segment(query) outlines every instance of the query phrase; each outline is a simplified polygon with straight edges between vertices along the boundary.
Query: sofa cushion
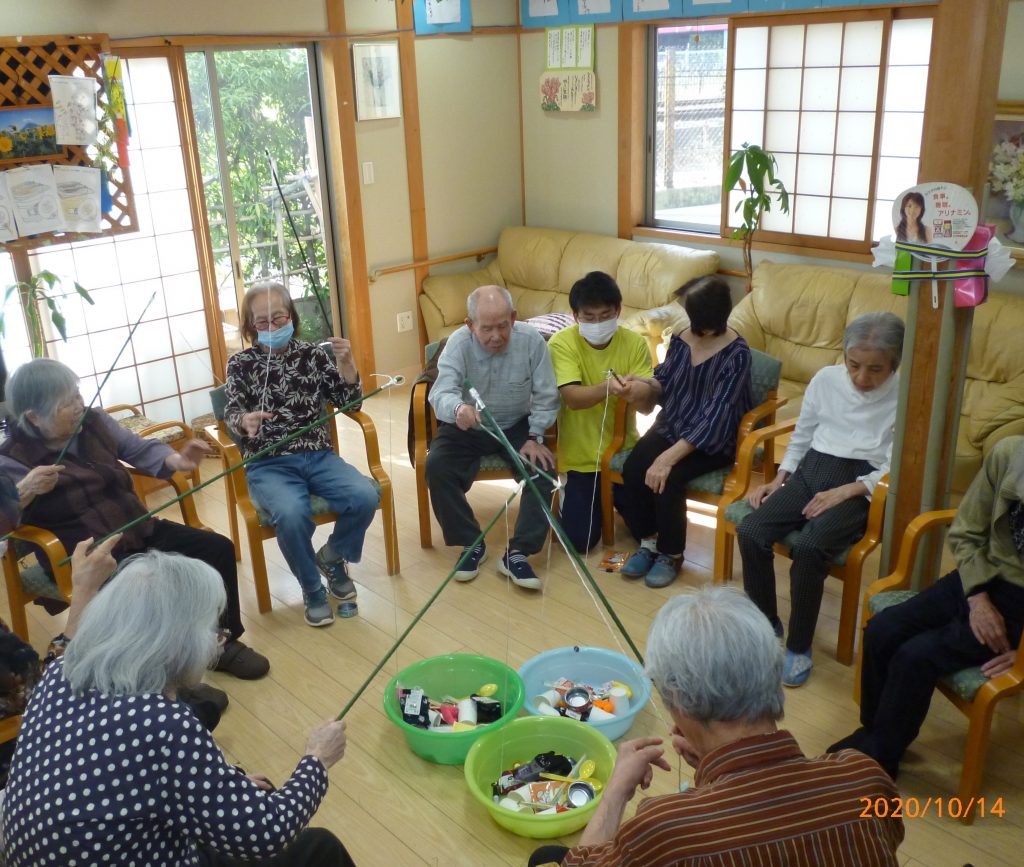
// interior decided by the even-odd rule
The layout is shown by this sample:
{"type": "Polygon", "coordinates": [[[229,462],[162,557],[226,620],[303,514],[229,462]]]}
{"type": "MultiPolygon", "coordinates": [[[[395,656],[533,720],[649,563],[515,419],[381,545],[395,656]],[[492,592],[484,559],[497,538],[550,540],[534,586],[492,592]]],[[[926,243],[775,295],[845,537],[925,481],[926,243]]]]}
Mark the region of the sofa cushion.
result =
{"type": "MultiPolygon", "coordinates": [[[[546,292],[558,291],[560,264],[565,248],[576,233],[570,231],[521,227],[508,227],[501,232],[498,247],[497,264],[504,281],[518,307],[523,291],[527,289],[546,292]]],[[[525,317],[547,313],[549,309],[532,309],[535,304],[528,302],[529,311],[519,311],[525,317]]]]}

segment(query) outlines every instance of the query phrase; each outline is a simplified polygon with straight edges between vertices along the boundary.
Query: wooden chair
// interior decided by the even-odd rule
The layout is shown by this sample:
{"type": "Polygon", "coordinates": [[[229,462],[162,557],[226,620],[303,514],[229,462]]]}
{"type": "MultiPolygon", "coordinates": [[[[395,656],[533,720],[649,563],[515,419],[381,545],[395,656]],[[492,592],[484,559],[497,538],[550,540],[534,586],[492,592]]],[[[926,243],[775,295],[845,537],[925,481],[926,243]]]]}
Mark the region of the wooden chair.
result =
{"type": "MultiPolygon", "coordinates": [[[[713,579],[716,584],[732,579],[736,526],[753,510],[745,498],[752,487],[752,480],[758,448],[792,432],[796,424],[796,418],[752,431],[741,442],[734,470],[720,504],[716,531],[713,579]]],[[[874,489],[864,535],[832,563],[829,574],[839,579],[843,585],[836,658],[848,666],[853,660],[857,613],[864,561],[881,542],[889,476],[883,476],[874,489]]],[[[775,553],[790,557],[790,548],[799,534],[799,530],[790,533],[774,546],[775,553]]],[[[774,478],[776,465],[764,459],[765,482],[774,478]]]]}
{"type": "MultiPolygon", "coordinates": [[[[1024,686],[1024,637],[1022,637],[1014,664],[1009,671],[995,678],[987,678],[978,667],[968,668],[942,678],[937,687],[969,720],[961,776],[957,794],[964,808],[978,799],[984,768],[993,714],[998,701],[1021,691],[1024,686]]],[[[939,510],[921,514],[911,521],[904,532],[895,569],[890,575],[872,582],[865,591],[861,622],[862,632],[871,616],[886,608],[912,598],[916,593],[911,584],[919,546],[930,530],[950,525],[956,514],[956,510],[939,510]]],[[[858,655],[854,696],[859,705],[863,650],[863,640],[858,655]]],[[[974,813],[973,808],[959,817],[966,824],[973,823],[974,813]]],[[[930,584],[934,576],[926,576],[920,589],[930,584]]]]}
{"type": "MultiPolygon", "coordinates": [[[[743,416],[738,427],[737,444],[742,443],[749,432],[760,426],[773,424],[777,410],[787,403],[788,399],[778,397],[777,390],[783,364],[773,357],[752,349],[751,382],[755,407],[743,416]]],[[[635,408],[623,401],[616,401],[615,425],[611,441],[601,460],[602,541],[609,546],[614,542],[613,484],[623,483],[622,469],[632,449],[623,449],[628,422],[635,418],[635,408]]],[[[717,507],[732,484],[735,470],[727,467],[692,479],[687,488],[687,499],[705,502],[717,507]]],[[[773,441],[768,441],[758,454],[767,462],[773,463],[773,441]]],[[[718,508],[720,518],[722,509],[718,508]]]]}
{"type": "MultiPolygon", "coordinates": [[[[241,513],[249,545],[259,610],[263,613],[270,612],[272,605],[263,546],[263,541],[276,537],[276,531],[267,512],[251,498],[244,469],[239,467],[224,478],[232,541],[236,550],[236,556],[240,556],[240,539],[236,509],[241,513]]],[[[371,477],[380,494],[379,508],[382,513],[387,571],[389,576],[397,574],[400,566],[394,499],[390,478],[382,467],[377,435],[372,419],[361,410],[343,413],[361,427],[371,477]]],[[[210,392],[217,424],[205,427],[205,432],[219,454],[225,472],[241,463],[240,452],[224,421],[225,400],[224,385],[210,392]]],[[[332,523],[337,520],[337,514],[329,510],[327,502],[320,497],[310,497],[314,524],[332,523]]],[[[339,444],[336,426],[333,420],[328,425],[334,452],[339,454],[339,444]]]]}
{"type": "MultiPolygon", "coordinates": [[[[414,458],[420,538],[421,547],[432,547],[431,513],[426,475],[426,464],[429,442],[437,432],[437,419],[427,397],[431,383],[419,382],[414,384],[411,398],[413,413],[414,437],[414,458]]],[[[511,462],[500,453],[482,457],[476,480],[516,480],[516,476],[511,462]]],[[[554,424],[546,433],[547,442],[554,445],[557,440],[557,428],[554,424]]]]}

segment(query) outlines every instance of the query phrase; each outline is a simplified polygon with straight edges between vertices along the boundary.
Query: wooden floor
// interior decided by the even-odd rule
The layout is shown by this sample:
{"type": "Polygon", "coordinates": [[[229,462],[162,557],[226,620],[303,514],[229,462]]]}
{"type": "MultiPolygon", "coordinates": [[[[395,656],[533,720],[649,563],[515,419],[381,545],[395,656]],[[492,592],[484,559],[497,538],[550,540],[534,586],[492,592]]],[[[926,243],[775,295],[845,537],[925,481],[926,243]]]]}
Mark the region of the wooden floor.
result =
{"type": "MultiPolygon", "coordinates": [[[[616,648],[617,642],[561,550],[533,558],[534,567],[547,580],[541,594],[517,590],[495,572],[495,559],[507,539],[505,521],[498,521],[488,540],[492,554],[476,582],[451,583],[348,715],[349,748],[344,760],[331,771],[331,788],[314,822],[339,834],[359,865],[523,865],[536,843],[500,830],[466,791],[461,768],[433,765],[413,756],[382,710],[383,687],[399,669],[427,656],[460,651],[484,653],[516,667],[540,651],[569,644],[593,644],[616,648]]],[[[268,656],[273,667],[267,679],[251,683],[212,673],[208,681],[229,692],[231,703],[215,735],[231,760],[280,782],[290,773],[303,750],[306,733],[316,722],[336,715],[453,566],[457,551],[443,546],[435,523],[435,548],[419,547],[414,477],[406,451],[407,387],[374,397],[366,407],[377,423],[384,462],[396,489],[402,575],[387,578],[379,517],[369,531],[363,561],[352,569],[359,588],[359,617],[316,630],[303,623],[300,590],[273,541],[265,544],[275,609],[264,616],[257,609],[246,551],[238,568],[247,642],[268,656]]],[[[934,816],[906,821],[906,840],[900,851],[900,864],[934,866],[1019,864],[1024,859],[1024,707],[1018,697],[999,707],[983,791],[988,802],[1002,797],[1006,817],[978,819],[972,827],[934,816]]],[[[787,691],[785,726],[794,733],[807,754],[816,754],[857,725],[852,692],[854,670],[834,660],[839,598],[835,582],[829,581],[817,631],[814,674],[805,688],[787,691]]],[[[905,795],[922,798],[954,795],[967,722],[942,696],[936,696],[928,721],[906,760],[899,784],[905,795]]],[[[672,587],[657,591],[593,569],[624,624],[642,650],[652,615],[674,592],[710,581],[714,519],[692,511],[684,574],[672,587]]],[[[223,485],[218,480],[197,495],[200,516],[210,527],[228,532],[223,485]]],[[[505,483],[478,483],[469,495],[482,524],[497,511],[509,491],[505,483]]],[[[63,616],[51,618],[37,606],[30,606],[31,639],[40,651],[63,626],[63,616]]],[[[667,716],[649,709],[639,716],[630,733],[665,735],[667,716]]],[[[361,448],[354,425],[342,420],[343,453],[359,466],[361,448]]],[[[659,773],[652,792],[668,793],[679,784],[675,773],[659,773]]],[[[783,620],[788,615],[787,562],[778,565],[783,620]]],[[[623,525],[617,521],[617,547],[630,547],[623,525]]],[[[206,478],[216,474],[217,466],[211,459],[204,468],[206,478]]],[[[692,771],[684,764],[682,776],[692,781],[692,771]]],[[[316,538],[322,541],[329,531],[321,527],[316,538]]]]}

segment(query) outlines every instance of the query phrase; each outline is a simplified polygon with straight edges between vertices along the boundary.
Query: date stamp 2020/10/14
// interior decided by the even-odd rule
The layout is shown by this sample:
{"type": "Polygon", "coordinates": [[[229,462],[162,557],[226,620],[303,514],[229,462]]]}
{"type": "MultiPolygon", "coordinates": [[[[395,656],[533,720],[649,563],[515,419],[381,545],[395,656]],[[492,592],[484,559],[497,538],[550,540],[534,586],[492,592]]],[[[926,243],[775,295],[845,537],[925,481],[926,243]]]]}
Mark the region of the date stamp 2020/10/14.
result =
{"type": "Polygon", "coordinates": [[[970,814],[972,810],[976,810],[976,817],[994,816],[1002,819],[1006,812],[1002,797],[987,802],[984,797],[970,799],[966,801],[958,797],[943,798],[942,796],[922,798],[915,797],[873,798],[864,797],[858,798],[863,807],[860,818],[895,818],[908,819],[923,818],[930,813],[941,818],[961,819],[970,814]]]}

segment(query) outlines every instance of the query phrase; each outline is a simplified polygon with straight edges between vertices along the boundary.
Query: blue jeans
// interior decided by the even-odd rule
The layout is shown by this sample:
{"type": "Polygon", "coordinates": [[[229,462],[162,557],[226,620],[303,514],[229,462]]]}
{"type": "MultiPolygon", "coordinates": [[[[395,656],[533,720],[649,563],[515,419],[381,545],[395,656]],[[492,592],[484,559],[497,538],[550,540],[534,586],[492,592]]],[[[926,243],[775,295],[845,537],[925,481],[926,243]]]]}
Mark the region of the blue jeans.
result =
{"type": "Polygon", "coordinates": [[[318,592],[323,587],[311,540],[315,528],[309,496],[317,495],[325,499],[338,517],[328,543],[333,554],[350,562],[358,562],[361,556],[365,532],[373,518],[379,502],[379,493],[371,481],[329,449],[315,452],[303,452],[261,459],[245,466],[251,496],[269,515],[276,532],[279,547],[287,563],[306,594],[318,592]]]}

